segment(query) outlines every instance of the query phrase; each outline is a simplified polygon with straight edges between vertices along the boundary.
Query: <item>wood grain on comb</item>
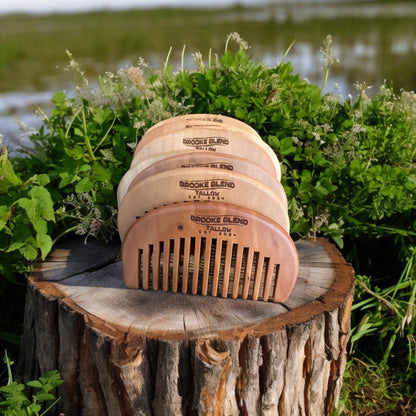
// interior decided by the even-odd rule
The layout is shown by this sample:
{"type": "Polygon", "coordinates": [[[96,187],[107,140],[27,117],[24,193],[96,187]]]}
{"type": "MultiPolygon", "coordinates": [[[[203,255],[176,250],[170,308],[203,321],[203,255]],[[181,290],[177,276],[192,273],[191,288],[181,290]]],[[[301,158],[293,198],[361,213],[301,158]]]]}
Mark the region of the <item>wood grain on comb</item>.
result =
{"type": "Polygon", "coordinates": [[[183,169],[179,168],[163,172],[150,176],[138,183],[126,193],[119,207],[118,220],[119,233],[122,240],[128,229],[137,218],[154,209],[167,205],[187,201],[214,201],[234,204],[252,210],[268,217],[279,224],[287,231],[289,230],[289,219],[288,214],[281,200],[271,190],[261,183],[247,176],[218,169],[195,168],[183,169]]]}
{"type": "MultiPolygon", "coordinates": [[[[190,129],[202,126],[213,127],[226,130],[231,128],[242,133],[242,134],[261,139],[257,131],[247,124],[237,119],[223,115],[213,114],[188,114],[184,115],[181,115],[169,118],[159,122],[147,130],[145,136],[151,138],[170,131],[188,128],[190,129]]],[[[141,145],[139,143],[139,150],[141,145]]]]}
{"type": "Polygon", "coordinates": [[[260,165],[279,181],[281,178],[281,171],[279,162],[275,154],[267,144],[255,136],[248,136],[238,131],[207,126],[199,126],[191,129],[173,130],[161,135],[155,137],[151,140],[146,140],[146,134],[138,144],[130,167],[144,160],[151,158],[160,153],[169,152],[177,150],[186,150],[220,152],[234,155],[254,162],[260,165]]]}
{"type": "Polygon", "coordinates": [[[285,191],[281,183],[260,166],[250,161],[233,155],[206,151],[198,152],[180,152],[155,161],[149,165],[145,165],[140,163],[130,168],[123,177],[119,185],[117,193],[118,204],[120,205],[122,200],[129,189],[148,177],[168,170],[182,168],[184,169],[197,167],[201,168],[220,169],[229,172],[236,172],[247,176],[258,181],[269,188],[275,193],[287,210],[287,199],[285,191]]]}
{"type": "Polygon", "coordinates": [[[124,280],[128,287],[149,290],[158,290],[246,299],[282,302],[289,296],[295,284],[299,268],[297,251],[289,235],[280,225],[266,217],[255,212],[235,205],[215,202],[191,202],[166,206],[150,212],[134,222],[124,237],[122,250],[124,280]]]}

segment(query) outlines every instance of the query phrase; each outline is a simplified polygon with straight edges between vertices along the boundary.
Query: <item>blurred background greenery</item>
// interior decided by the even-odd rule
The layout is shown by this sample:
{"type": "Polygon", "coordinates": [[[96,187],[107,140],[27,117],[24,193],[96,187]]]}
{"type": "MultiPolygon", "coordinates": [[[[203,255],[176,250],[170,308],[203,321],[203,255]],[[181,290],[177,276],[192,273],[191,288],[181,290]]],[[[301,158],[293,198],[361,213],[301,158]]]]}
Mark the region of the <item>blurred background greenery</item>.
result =
{"type": "Polygon", "coordinates": [[[189,70],[195,65],[191,55],[199,50],[207,60],[210,48],[213,54],[222,52],[226,36],[231,32],[237,32],[251,45],[250,54],[274,67],[282,58],[289,45],[295,41],[286,59],[292,62],[294,72],[322,86],[323,76],[320,48],[328,33],[332,35],[334,44],[333,49],[340,62],[332,68],[326,91],[337,91],[345,97],[356,94],[353,84],[358,81],[377,88],[386,78],[396,89],[414,90],[416,81],[416,3],[412,1],[304,1],[288,2],[282,1],[260,2],[253,0],[250,7],[240,5],[218,8],[167,8],[96,11],[72,14],[0,14],[0,134],[12,153],[23,139],[19,135],[19,126],[14,116],[29,126],[38,127],[41,121],[33,115],[37,105],[47,109],[52,93],[61,89],[71,89],[73,84],[72,74],[64,69],[68,63],[65,51],[69,49],[92,83],[106,71],[115,72],[120,68],[136,64],[140,56],[154,68],[162,67],[171,47],[170,64],[180,68],[183,47],[186,46],[184,65],[189,70]]]}

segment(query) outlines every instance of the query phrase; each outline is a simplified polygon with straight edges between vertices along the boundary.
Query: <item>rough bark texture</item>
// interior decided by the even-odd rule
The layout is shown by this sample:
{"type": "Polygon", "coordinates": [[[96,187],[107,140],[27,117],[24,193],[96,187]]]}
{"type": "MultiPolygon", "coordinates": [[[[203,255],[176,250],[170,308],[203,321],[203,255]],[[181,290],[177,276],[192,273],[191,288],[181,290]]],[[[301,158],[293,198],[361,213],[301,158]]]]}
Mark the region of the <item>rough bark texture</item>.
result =
{"type": "Polygon", "coordinates": [[[54,410],[55,414],[95,416],[110,415],[182,416],[202,415],[225,416],[240,415],[249,416],[330,415],[338,401],[346,362],[346,350],[350,329],[350,314],[354,282],[353,271],[332,245],[323,240],[297,242],[301,266],[296,288],[287,302],[279,304],[124,289],[117,247],[100,247],[93,243],[86,245],[76,239],[55,250],[45,262],[39,264],[29,280],[21,354],[18,369],[24,380],[32,379],[52,369],[58,369],[65,381],[59,388],[60,401],[54,410]]]}

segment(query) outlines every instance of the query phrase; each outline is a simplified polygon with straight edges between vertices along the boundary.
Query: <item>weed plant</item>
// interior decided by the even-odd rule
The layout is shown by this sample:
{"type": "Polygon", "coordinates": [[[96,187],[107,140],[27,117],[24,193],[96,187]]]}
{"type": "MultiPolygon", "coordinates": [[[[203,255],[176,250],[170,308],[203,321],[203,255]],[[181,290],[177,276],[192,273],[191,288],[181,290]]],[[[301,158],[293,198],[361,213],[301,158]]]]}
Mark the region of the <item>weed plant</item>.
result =
{"type": "Polygon", "coordinates": [[[272,69],[250,57],[247,45],[236,32],[226,38],[225,50],[218,54],[210,50],[206,58],[197,52],[193,56],[197,68],[191,71],[182,66],[175,72],[169,62],[169,54],[162,69],[156,72],[141,59],[136,66],[101,75],[92,87],[77,63],[68,52],[69,66],[75,77],[77,94],[74,98],[61,91],[54,94],[52,114],[43,114],[43,126],[30,137],[35,147],[18,158],[9,159],[5,147],[0,160],[0,297],[14,290],[10,284],[21,281],[37,257],[45,258],[55,242],[66,235],[76,234],[108,241],[117,237],[116,222],[116,188],[131,162],[133,150],[147,129],[162,119],[186,113],[214,113],[234,117],[252,126],[275,151],[282,164],[282,182],[287,193],[293,238],[322,236],[336,243],[346,258],[353,263],[358,273],[356,302],[354,307],[351,353],[366,369],[365,375],[352,361],[348,372],[346,394],[342,402],[345,414],[354,407],[355,393],[363,376],[369,382],[382,371],[384,377],[394,373],[394,394],[401,396],[409,410],[414,402],[408,387],[416,383],[415,305],[416,281],[415,253],[416,247],[415,193],[416,189],[416,93],[406,91],[395,92],[387,82],[370,99],[366,84],[356,83],[357,96],[344,98],[337,94],[322,93],[331,66],[336,60],[332,52],[331,37],[326,38],[322,47],[323,65],[323,85],[314,85],[292,73],[291,64],[284,59],[272,69]]]}
{"type": "Polygon", "coordinates": [[[52,409],[59,400],[55,398],[54,391],[63,381],[57,371],[53,370],[35,380],[30,381],[25,385],[14,380],[11,369],[13,363],[8,356],[7,352],[5,352],[4,363],[5,361],[7,372],[7,381],[6,385],[0,387],[0,411],[3,416],[44,416],[52,409]],[[31,388],[33,392],[30,399],[24,389],[31,388]]]}

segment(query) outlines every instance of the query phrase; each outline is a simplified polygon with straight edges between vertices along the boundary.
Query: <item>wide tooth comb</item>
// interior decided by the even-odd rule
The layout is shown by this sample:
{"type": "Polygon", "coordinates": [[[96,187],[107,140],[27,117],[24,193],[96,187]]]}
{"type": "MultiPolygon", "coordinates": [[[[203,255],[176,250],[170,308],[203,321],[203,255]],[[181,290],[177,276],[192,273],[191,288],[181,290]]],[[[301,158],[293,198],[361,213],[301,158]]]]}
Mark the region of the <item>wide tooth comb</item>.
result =
{"type": "Polygon", "coordinates": [[[129,288],[149,289],[207,295],[246,299],[280,302],[285,301],[293,289],[298,273],[298,258],[296,249],[288,233],[277,223],[255,212],[233,205],[214,202],[191,202],[177,204],[159,208],[143,216],[134,222],[125,236],[122,247],[123,269],[125,283],[129,288]],[[205,223],[208,218],[220,225],[215,229],[210,229],[205,223]],[[159,269],[163,268],[163,280],[162,287],[153,281],[159,278],[159,269]]]}

